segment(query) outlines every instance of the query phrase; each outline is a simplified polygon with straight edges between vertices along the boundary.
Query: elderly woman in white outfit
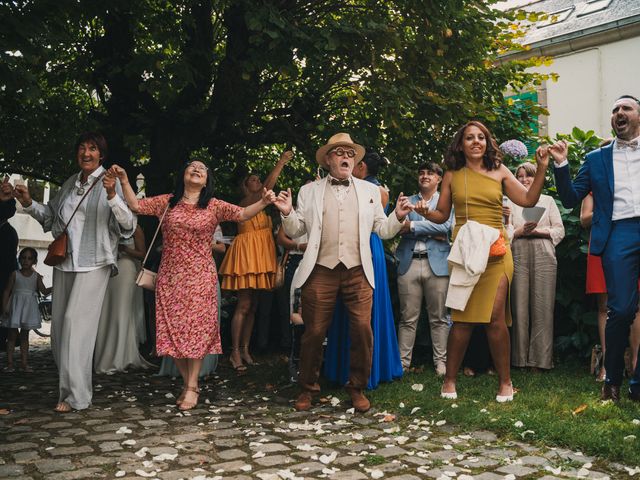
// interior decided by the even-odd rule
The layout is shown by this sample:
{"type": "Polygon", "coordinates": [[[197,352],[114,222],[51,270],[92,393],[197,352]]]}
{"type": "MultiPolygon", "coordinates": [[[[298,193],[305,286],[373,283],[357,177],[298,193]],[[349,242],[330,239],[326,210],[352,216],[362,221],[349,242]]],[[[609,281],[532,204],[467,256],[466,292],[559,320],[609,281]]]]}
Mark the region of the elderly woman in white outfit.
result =
{"type": "Polygon", "coordinates": [[[114,176],[104,175],[105,169],[101,166],[107,155],[107,142],[101,134],[89,132],[80,135],[76,143],[75,149],[80,172],[71,176],[62,186],[56,195],[45,205],[32,200],[26,186],[15,186],[14,195],[29,214],[56,237],[60,235],[69,219],[67,255],[63,262],[55,266],[53,273],[52,335],[52,349],[59,372],[59,397],[55,410],[61,413],[89,408],[92,398],[92,359],[102,305],[110,275],[117,272],[118,243],[121,237],[130,237],[135,230],[136,219],[124,201],[120,184],[114,176]],[[78,205],[77,214],[71,216],[78,205]],[[87,197],[80,203],[88,189],[87,197]],[[102,177],[102,185],[93,185],[100,182],[102,177]]]}

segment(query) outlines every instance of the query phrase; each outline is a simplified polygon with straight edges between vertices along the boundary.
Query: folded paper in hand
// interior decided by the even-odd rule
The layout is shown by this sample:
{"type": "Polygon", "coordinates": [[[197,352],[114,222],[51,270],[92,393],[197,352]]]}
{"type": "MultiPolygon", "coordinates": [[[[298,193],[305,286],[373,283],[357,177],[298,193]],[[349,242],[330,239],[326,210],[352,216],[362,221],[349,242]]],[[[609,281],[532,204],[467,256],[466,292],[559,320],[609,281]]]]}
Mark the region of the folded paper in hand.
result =
{"type": "Polygon", "coordinates": [[[523,219],[527,222],[531,222],[538,223],[545,211],[545,207],[533,206],[535,207],[523,208],[523,219]]]}

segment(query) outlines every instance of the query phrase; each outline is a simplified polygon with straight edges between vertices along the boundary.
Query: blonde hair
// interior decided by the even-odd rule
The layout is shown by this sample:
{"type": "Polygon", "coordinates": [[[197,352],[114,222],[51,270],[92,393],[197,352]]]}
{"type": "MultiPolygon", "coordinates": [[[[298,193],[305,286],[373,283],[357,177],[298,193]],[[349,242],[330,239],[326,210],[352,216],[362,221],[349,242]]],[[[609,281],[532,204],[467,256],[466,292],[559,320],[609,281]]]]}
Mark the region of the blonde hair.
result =
{"type": "Polygon", "coordinates": [[[516,176],[517,176],[520,169],[522,169],[525,171],[525,175],[529,177],[533,177],[536,175],[537,169],[537,165],[533,163],[529,162],[525,162],[518,166],[516,170],[516,176]]]}

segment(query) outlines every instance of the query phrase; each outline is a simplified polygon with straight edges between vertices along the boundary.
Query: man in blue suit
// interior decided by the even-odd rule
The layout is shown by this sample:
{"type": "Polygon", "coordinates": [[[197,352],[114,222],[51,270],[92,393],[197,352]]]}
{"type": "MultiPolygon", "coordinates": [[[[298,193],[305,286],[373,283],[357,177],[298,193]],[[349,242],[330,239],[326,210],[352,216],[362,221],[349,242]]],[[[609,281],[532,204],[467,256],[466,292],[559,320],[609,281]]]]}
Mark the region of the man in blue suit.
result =
{"type": "MultiPolygon", "coordinates": [[[[446,370],[446,350],[449,328],[445,302],[449,278],[447,259],[450,249],[448,237],[453,215],[444,224],[436,224],[426,220],[412,210],[405,221],[401,230],[402,238],[396,251],[398,261],[398,288],[401,313],[398,334],[399,351],[404,371],[410,367],[415,340],[417,324],[420,316],[423,297],[426,301],[433,351],[433,362],[438,376],[443,376],[446,370]]],[[[419,166],[418,171],[419,193],[410,197],[409,202],[414,205],[421,200],[427,200],[430,209],[435,209],[439,198],[438,187],[442,179],[443,169],[435,163],[429,162],[419,166]]]]}
{"type": "MultiPolygon", "coordinates": [[[[558,193],[565,207],[573,208],[591,191],[593,195],[594,207],[590,248],[591,254],[601,256],[608,295],[608,314],[605,332],[606,353],[604,362],[606,371],[606,377],[601,396],[603,400],[619,401],[624,365],[624,351],[628,343],[629,332],[638,308],[638,278],[640,274],[640,147],[640,103],[637,98],[627,95],[616,99],[612,109],[611,124],[617,136],[613,142],[588,154],[575,179],[571,182],[567,157],[568,145],[563,141],[552,145],[548,150],[555,162],[555,176],[558,193]]],[[[629,399],[640,402],[640,362],[638,362],[629,387],[629,399]]]]}

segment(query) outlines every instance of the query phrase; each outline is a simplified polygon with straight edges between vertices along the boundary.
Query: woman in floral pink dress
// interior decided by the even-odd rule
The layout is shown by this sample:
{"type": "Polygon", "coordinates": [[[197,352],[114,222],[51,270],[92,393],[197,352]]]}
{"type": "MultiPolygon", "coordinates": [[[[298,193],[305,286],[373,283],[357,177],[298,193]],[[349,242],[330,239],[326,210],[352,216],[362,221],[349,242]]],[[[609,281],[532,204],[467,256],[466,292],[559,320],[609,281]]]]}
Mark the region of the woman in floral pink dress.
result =
{"type": "Polygon", "coordinates": [[[196,407],[198,397],[198,375],[203,358],[208,354],[218,354],[222,353],[217,311],[216,285],[218,280],[215,266],[211,252],[211,240],[217,224],[224,221],[243,222],[253,217],[274,200],[275,196],[272,191],[264,189],[260,200],[243,208],[213,198],[212,178],[206,165],[199,161],[191,161],[180,171],[174,193],[138,200],[130,185],[125,170],[115,164],[109,171],[120,179],[127,204],[134,213],[159,217],[167,210],[162,226],[163,242],[163,252],[156,285],[156,345],[158,356],[169,355],[173,358],[183,378],[184,388],[176,403],[182,411],[196,407]]]}

